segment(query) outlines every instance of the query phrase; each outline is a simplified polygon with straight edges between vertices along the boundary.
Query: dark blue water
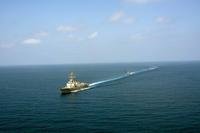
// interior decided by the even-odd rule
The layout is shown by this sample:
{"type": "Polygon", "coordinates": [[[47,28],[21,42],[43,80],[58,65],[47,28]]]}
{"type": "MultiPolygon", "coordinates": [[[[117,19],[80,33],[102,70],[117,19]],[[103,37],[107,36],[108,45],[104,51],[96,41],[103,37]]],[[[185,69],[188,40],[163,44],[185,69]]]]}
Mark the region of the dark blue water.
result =
{"type": "Polygon", "coordinates": [[[98,132],[96,133],[104,132],[111,133],[140,132],[157,133],[166,132],[170,133],[189,132],[200,132],[200,62],[183,62],[181,63],[150,63],[116,64],[77,65],[63,65],[41,66],[26,66],[0,67],[0,132],[5,133],[9,132],[12,133],[18,132],[19,133],[25,132],[29,133],[48,132],[56,133],[65,132],[90,133],[98,132]],[[79,80],[91,83],[113,79],[122,76],[125,71],[140,71],[152,66],[159,66],[159,68],[151,71],[139,72],[131,76],[110,81],[99,84],[93,88],[68,95],[61,96],[58,88],[64,85],[67,75],[71,70],[76,73],[79,80]]]}

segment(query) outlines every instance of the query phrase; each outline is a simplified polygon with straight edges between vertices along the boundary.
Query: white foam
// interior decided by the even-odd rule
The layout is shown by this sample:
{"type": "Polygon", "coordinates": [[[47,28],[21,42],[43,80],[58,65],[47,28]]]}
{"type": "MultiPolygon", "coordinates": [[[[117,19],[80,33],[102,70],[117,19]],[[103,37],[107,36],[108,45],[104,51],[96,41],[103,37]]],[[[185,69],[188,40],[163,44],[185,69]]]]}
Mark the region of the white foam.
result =
{"type": "Polygon", "coordinates": [[[144,69],[133,72],[135,71],[132,72],[129,72],[127,75],[127,73],[121,76],[105,80],[99,81],[89,84],[89,87],[78,90],[71,91],[73,92],[73,93],[85,90],[90,89],[97,86],[98,85],[109,82],[122,79],[126,77],[132,76],[132,75],[140,73],[154,70],[160,67],[154,66],[152,67],[151,67],[144,69]]]}
{"type": "Polygon", "coordinates": [[[92,88],[90,87],[86,87],[88,88],[83,88],[78,90],[70,91],[73,93],[85,90],[92,88]]]}
{"type": "Polygon", "coordinates": [[[160,67],[154,66],[152,67],[151,67],[137,71],[133,72],[135,71],[131,72],[127,73],[129,74],[124,74],[124,75],[114,78],[100,81],[95,82],[90,84],[89,86],[93,87],[100,84],[113,81],[121,79],[135,74],[143,72],[155,70],[156,69],[160,67]]]}

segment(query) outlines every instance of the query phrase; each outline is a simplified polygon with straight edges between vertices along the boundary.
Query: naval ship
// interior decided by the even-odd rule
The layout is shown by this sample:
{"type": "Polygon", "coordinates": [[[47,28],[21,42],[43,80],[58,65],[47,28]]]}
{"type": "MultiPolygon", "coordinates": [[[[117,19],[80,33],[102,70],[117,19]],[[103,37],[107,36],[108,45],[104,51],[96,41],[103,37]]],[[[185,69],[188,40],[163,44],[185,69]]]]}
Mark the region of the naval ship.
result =
{"type": "Polygon", "coordinates": [[[65,85],[64,87],[60,88],[61,94],[68,94],[74,91],[76,91],[89,87],[89,84],[87,83],[81,82],[77,80],[76,81],[76,77],[74,73],[72,72],[71,72],[68,77],[69,79],[69,80],[65,85]]]}

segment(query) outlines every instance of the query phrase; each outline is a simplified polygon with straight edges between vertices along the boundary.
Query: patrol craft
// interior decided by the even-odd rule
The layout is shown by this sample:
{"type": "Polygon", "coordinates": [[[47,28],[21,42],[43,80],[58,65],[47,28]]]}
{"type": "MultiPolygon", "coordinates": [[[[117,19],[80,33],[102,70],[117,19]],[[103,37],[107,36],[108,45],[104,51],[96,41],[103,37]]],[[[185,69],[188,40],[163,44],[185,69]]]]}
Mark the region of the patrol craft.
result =
{"type": "Polygon", "coordinates": [[[68,77],[69,79],[70,80],[66,83],[64,87],[60,88],[61,94],[69,94],[69,93],[78,91],[83,89],[89,87],[89,84],[87,83],[81,82],[77,80],[76,81],[76,77],[74,73],[72,72],[71,72],[68,77]]]}

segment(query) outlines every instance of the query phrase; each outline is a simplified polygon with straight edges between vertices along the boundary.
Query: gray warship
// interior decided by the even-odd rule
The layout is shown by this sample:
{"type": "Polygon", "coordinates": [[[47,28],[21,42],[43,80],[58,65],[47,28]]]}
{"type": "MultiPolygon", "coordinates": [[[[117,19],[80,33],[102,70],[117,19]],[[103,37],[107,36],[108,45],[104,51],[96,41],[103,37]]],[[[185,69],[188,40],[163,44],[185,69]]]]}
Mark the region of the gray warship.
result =
{"type": "Polygon", "coordinates": [[[69,79],[69,80],[65,85],[64,87],[60,88],[61,94],[69,94],[69,93],[77,91],[85,88],[89,87],[89,84],[87,83],[81,82],[77,80],[76,81],[76,77],[74,73],[72,72],[71,72],[68,77],[69,79]]]}

